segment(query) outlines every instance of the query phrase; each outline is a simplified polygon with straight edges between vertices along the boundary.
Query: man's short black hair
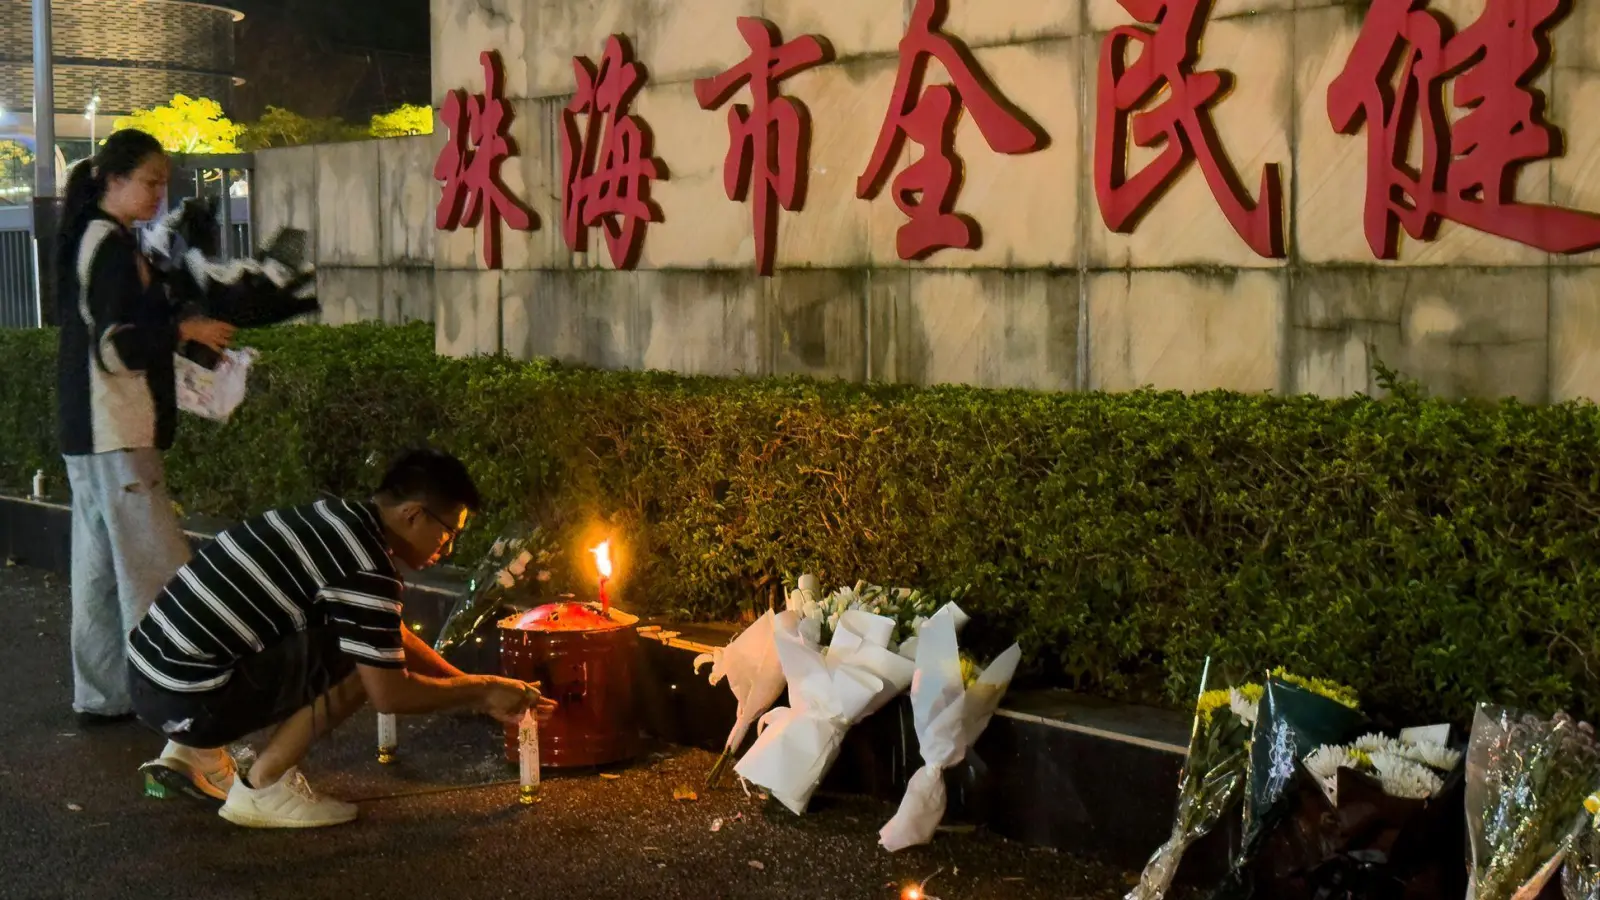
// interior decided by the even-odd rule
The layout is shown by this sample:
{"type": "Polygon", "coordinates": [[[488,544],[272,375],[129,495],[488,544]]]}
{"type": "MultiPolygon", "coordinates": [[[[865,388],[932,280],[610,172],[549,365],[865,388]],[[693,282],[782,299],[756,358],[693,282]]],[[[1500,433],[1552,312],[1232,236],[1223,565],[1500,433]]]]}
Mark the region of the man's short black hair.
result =
{"type": "Polygon", "coordinates": [[[475,513],[481,506],[480,495],[464,463],[449,453],[429,448],[418,448],[401,453],[389,466],[377,493],[394,503],[421,502],[437,512],[444,513],[462,506],[475,513]]]}

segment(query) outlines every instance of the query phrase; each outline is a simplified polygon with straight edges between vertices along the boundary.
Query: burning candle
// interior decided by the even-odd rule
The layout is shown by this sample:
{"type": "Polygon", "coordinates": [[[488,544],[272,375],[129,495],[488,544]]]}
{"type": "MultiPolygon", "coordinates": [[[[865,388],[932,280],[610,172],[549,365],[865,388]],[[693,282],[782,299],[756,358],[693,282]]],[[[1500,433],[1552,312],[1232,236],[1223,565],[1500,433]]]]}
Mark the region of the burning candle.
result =
{"type": "Polygon", "coordinates": [[[379,713],[378,718],[378,762],[385,765],[394,763],[397,747],[397,724],[395,715],[379,713]]]}
{"type": "Polygon", "coordinates": [[[520,802],[524,805],[530,805],[535,802],[540,782],[540,765],[538,731],[537,721],[532,710],[525,712],[518,731],[520,775],[520,802]]]}
{"type": "Polygon", "coordinates": [[[609,549],[609,539],[589,551],[595,556],[599,580],[599,597],[603,612],[609,613],[609,600],[606,589],[606,584],[613,572],[609,549]]]}

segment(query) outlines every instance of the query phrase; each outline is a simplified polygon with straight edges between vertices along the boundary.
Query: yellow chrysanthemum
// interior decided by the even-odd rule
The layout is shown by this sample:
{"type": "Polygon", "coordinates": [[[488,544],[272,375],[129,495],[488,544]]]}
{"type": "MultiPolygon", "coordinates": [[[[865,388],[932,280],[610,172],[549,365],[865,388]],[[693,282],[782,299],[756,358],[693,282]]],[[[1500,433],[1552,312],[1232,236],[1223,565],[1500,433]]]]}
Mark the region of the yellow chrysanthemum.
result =
{"type": "Polygon", "coordinates": [[[1197,715],[1205,722],[1209,723],[1215,711],[1219,708],[1226,708],[1230,706],[1231,700],[1230,690],[1223,689],[1205,692],[1200,696],[1196,709],[1197,715]]]}
{"type": "Polygon", "coordinates": [[[970,689],[982,673],[981,668],[969,657],[964,654],[960,658],[960,666],[964,689],[970,689]]]}
{"type": "Polygon", "coordinates": [[[1359,698],[1354,689],[1331,681],[1315,678],[1307,678],[1290,673],[1281,667],[1272,671],[1273,677],[1324,697],[1352,709],[1359,709],[1359,698]]]}

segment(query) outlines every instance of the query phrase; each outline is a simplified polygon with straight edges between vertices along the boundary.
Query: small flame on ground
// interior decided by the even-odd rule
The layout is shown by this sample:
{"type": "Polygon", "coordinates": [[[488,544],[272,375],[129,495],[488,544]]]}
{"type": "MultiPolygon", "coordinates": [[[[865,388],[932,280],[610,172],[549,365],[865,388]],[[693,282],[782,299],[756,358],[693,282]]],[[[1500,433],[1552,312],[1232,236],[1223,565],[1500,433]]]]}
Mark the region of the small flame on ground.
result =
{"type": "Polygon", "coordinates": [[[612,576],[613,570],[610,555],[610,542],[607,540],[589,551],[596,559],[597,569],[601,578],[608,579],[612,576]]]}
{"type": "Polygon", "coordinates": [[[926,886],[932,879],[943,872],[942,868],[920,882],[906,885],[901,894],[902,900],[938,900],[927,893],[926,886]]]}

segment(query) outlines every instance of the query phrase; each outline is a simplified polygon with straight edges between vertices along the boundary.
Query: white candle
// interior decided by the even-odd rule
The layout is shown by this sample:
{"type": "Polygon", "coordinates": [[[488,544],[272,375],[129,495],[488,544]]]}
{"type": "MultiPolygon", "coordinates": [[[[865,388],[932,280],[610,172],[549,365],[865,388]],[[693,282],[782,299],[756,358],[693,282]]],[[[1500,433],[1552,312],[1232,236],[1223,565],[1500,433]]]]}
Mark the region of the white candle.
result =
{"type": "Polygon", "coordinates": [[[522,804],[532,804],[540,783],[540,762],[537,721],[530,709],[524,715],[519,727],[520,797],[522,804]]]}
{"type": "Polygon", "coordinates": [[[395,715],[379,713],[378,718],[378,761],[382,764],[389,764],[394,761],[398,743],[397,734],[397,723],[395,715]]]}

